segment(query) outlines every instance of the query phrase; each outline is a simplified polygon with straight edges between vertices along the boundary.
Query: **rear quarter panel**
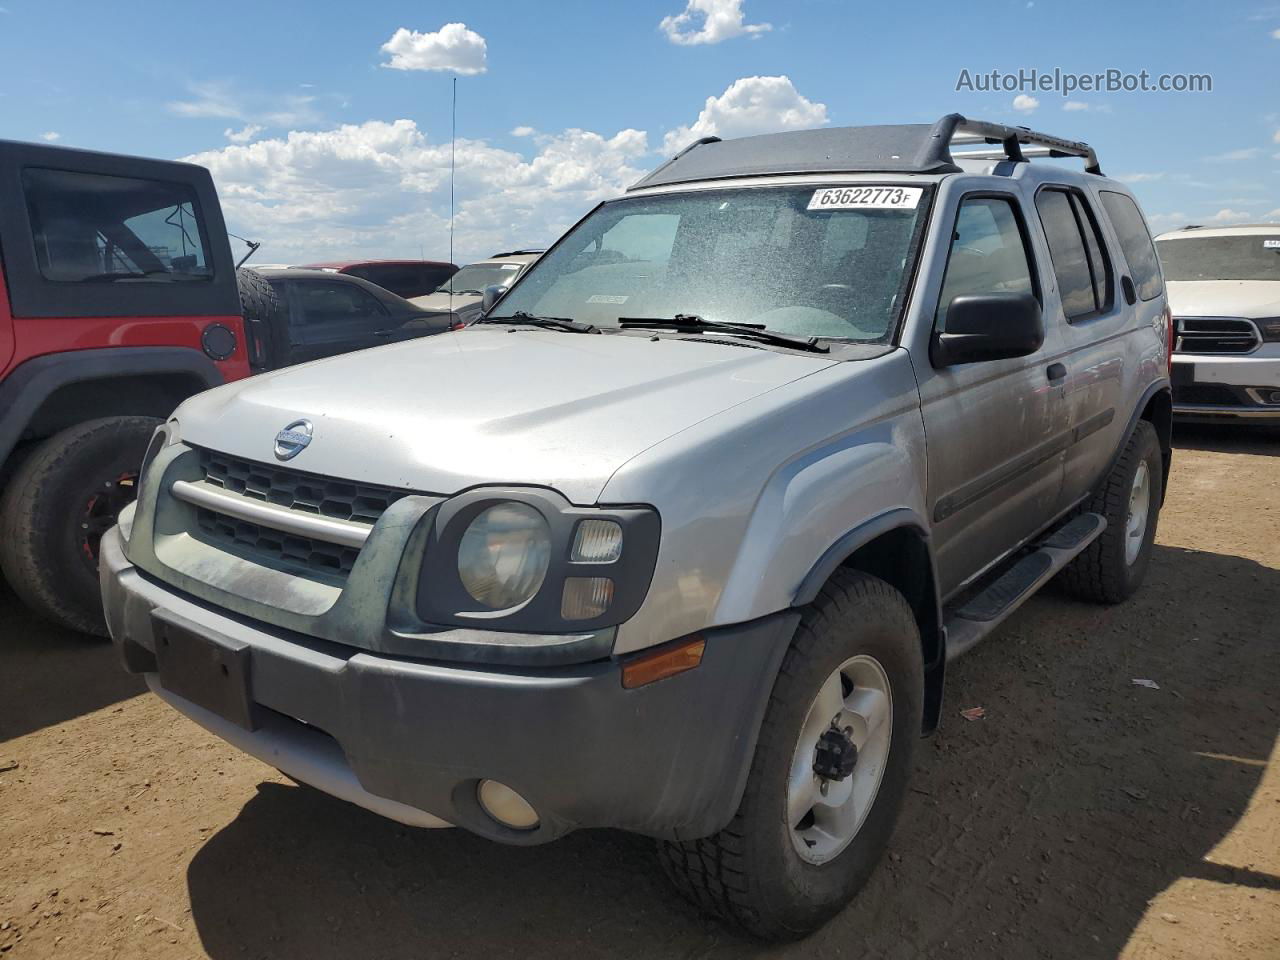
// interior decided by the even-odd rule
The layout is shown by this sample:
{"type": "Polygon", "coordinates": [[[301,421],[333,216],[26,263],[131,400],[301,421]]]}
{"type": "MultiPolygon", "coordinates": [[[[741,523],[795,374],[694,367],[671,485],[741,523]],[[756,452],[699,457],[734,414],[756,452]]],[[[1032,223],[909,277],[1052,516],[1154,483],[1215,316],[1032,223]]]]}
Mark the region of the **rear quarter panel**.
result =
{"type": "Polygon", "coordinates": [[[838,363],[702,422],[650,448],[621,467],[602,490],[601,503],[653,503],[662,516],[662,544],[652,586],[638,614],[619,628],[615,653],[633,651],[712,626],[744,622],[790,607],[800,583],[829,547],[853,528],[889,510],[907,508],[924,524],[924,436],[913,372],[906,351],[899,349],[875,359],[838,363]]]}

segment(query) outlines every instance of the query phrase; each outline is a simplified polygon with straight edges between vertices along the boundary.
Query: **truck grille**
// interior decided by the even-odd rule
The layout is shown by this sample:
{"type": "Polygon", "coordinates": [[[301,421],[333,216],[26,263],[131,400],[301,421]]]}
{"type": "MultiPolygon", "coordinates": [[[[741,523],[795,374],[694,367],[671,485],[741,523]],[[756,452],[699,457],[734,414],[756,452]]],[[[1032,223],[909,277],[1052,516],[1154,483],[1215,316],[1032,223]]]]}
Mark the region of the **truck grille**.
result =
{"type": "Polygon", "coordinates": [[[1185,317],[1176,319],[1177,338],[1175,348],[1176,353],[1204,355],[1209,354],[1248,354],[1260,345],[1261,337],[1256,327],[1251,321],[1240,318],[1185,317]]]}
{"type": "Polygon", "coordinates": [[[349,482],[271,466],[201,449],[200,460],[207,483],[249,498],[331,518],[374,524],[385,510],[409,492],[404,490],[349,482]]]}
{"type": "MultiPolygon", "coordinates": [[[[393,503],[409,495],[409,491],[324,477],[251,461],[200,448],[199,460],[206,484],[246,498],[320,516],[372,526],[393,503]]],[[[249,558],[273,561],[308,573],[343,578],[349,574],[359,554],[359,548],[289,533],[200,506],[195,512],[200,539],[249,558]]]]}

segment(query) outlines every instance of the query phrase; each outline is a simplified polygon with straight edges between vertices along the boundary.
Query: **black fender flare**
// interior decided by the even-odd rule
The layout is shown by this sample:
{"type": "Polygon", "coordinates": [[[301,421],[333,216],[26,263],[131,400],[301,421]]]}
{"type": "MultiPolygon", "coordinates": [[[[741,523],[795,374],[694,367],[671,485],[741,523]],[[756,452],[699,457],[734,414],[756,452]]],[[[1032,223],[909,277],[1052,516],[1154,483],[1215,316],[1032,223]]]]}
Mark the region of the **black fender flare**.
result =
{"type": "Polygon", "coordinates": [[[792,607],[800,607],[813,602],[824,584],[836,570],[858,551],[884,535],[896,530],[907,530],[919,539],[927,557],[925,596],[917,598],[912,605],[921,626],[921,640],[925,644],[924,669],[925,695],[923,725],[923,733],[928,734],[935,730],[940,719],[946,660],[946,637],[936,568],[929,526],[917,512],[905,507],[898,507],[869,518],[841,536],[821,555],[801,581],[793,597],[792,607]]]}
{"type": "Polygon", "coordinates": [[[184,347],[106,347],[46,354],[32,358],[18,365],[0,384],[0,464],[6,459],[41,405],[58,389],[72,383],[129,376],[176,374],[191,376],[207,389],[224,384],[224,378],[211,359],[198,350],[184,347]]]}

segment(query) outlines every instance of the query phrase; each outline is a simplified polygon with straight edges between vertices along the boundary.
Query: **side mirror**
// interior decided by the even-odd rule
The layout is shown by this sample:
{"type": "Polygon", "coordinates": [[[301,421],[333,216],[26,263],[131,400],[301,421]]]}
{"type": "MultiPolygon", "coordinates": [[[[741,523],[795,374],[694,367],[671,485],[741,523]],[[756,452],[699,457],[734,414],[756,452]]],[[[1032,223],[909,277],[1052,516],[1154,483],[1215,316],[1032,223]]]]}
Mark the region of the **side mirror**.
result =
{"type": "Polygon", "coordinates": [[[930,349],[930,357],[934,366],[940,368],[965,363],[1022,357],[1034,353],[1043,344],[1044,336],[1040,304],[1031,294],[993,293],[978,295],[960,295],[952,300],[946,312],[943,330],[934,334],[930,349]]]}
{"type": "Polygon", "coordinates": [[[490,285],[484,288],[482,298],[482,312],[487,313],[508,289],[505,285],[490,285]]]}

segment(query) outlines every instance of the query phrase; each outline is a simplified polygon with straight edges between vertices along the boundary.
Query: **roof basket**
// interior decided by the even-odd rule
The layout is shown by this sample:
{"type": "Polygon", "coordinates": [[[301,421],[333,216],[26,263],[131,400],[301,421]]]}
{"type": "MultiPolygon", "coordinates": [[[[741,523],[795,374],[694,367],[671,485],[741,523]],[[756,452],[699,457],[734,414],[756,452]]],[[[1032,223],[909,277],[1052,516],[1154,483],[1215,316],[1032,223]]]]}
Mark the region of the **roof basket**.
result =
{"type": "Polygon", "coordinates": [[[950,114],[940,119],[934,126],[935,137],[953,147],[968,144],[1000,145],[1000,152],[979,150],[949,155],[954,159],[1006,159],[1013,162],[1022,162],[1031,157],[1042,156],[1056,158],[1079,157],[1085,159],[1085,172],[1101,176],[1101,170],[1095,151],[1088,144],[1034,131],[1022,126],[1013,126],[985,121],[971,120],[959,114],[950,114]],[[1024,151],[1023,144],[1032,148],[1024,151]]]}
{"type": "Polygon", "coordinates": [[[959,114],[948,114],[932,124],[915,124],[813,129],[725,140],[710,137],[695,141],[632,185],[629,190],[715,179],[791,174],[868,173],[938,174],[960,172],[956,159],[1002,159],[1023,163],[1029,156],[1082,157],[1088,173],[1101,174],[1096,154],[1088,144],[1039,133],[1023,127],[969,119],[959,114]],[[998,149],[969,151],[953,156],[952,146],[967,144],[993,145],[998,149]]]}

